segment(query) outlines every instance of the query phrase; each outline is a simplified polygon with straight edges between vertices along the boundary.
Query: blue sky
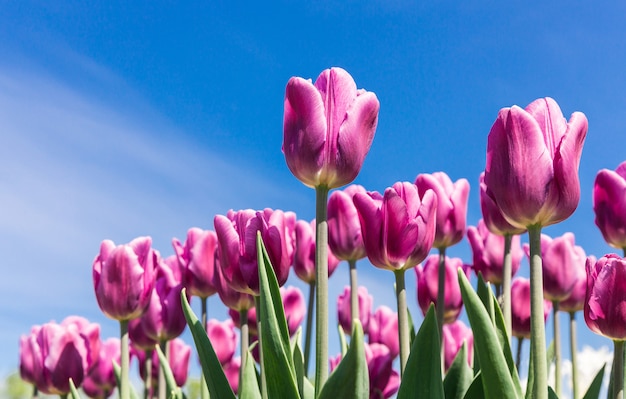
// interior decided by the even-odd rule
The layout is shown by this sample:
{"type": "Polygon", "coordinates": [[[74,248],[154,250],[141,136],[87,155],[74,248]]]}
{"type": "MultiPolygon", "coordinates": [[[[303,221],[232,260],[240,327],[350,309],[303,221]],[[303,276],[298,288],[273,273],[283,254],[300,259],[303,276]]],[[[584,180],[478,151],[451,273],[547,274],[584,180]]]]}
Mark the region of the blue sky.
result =
{"type": "MultiPolygon", "coordinates": [[[[376,93],[381,104],[377,134],[357,182],[378,192],[400,180],[414,180],[417,174],[444,171],[455,180],[464,177],[472,184],[467,223],[476,224],[479,218],[477,179],[484,166],[487,135],[500,107],[524,105],[539,97],[553,96],[566,116],[582,110],[590,121],[580,168],[582,195],[578,211],[565,222],[544,230],[553,237],[572,230],[589,255],[612,252],[593,223],[591,192],[596,172],[602,168],[614,169],[625,158],[626,134],[623,121],[626,56],[625,5],[614,2],[601,7],[586,3],[554,2],[532,6],[524,2],[458,4],[438,1],[421,5],[406,1],[374,2],[258,2],[235,8],[224,2],[175,6],[167,2],[40,2],[3,2],[0,20],[0,250],[4,255],[0,285],[0,371],[6,374],[17,367],[17,338],[32,325],[78,313],[103,324],[103,336],[118,334],[116,324],[102,316],[93,297],[91,263],[105,237],[122,244],[139,235],[150,235],[163,255],[171,254],[171,237],[184,238],[189,227],[212,228],[213,215],[233,209],[269,207],[295,211],[302,220],[314,217],[314,193],[291,176],[281,152],[284,85],[292,75],[315,79],[322,69],[340,65],[352,74],[359,87],[376,93]]],[[[374,304],[394,307],[391,275],[361,262],[361,280],[377,293],[374,304]]],[[[589,332],[579,316],[581,343],[600,348],[610,342],[589,332]]],[[[339,294],[347,280],[346,265],[331,282],[331,293],[339,294]]],[[[470,248],[465,240],[447,252],[470,261],[470,248]]],[[[226,318],[216,299],[212,299],[212,316],[226,318]]],[[[408,274],[409,296],[415,298],[413,274],[408,274]]],[[[418,313],[415,299],[410,309],[418,313]]]]}

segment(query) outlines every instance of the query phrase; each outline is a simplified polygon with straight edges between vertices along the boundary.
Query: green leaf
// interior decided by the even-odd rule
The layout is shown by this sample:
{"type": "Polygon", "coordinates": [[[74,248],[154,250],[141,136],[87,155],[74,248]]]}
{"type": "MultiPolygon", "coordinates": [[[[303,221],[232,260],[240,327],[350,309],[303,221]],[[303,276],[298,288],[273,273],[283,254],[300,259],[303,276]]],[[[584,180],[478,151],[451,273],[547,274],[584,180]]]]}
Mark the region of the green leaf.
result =
{"type": "Polygon", "coordinates": [[[156,350],[159,360],[160,367],[163,371],[165,378],[167,392],[170,392],[166,396],[172,399],[182,399],[182,390],[177,385],[168,360],[166,356],[161,349],[159,345],[157,345],[156,350]]]}
{"type": "Polygon", "coordinates": [[[407,306],[407,311],[409,326],[410,342],[410,344],[411,346],[416,336],[415,327],[412,316],[407,306]]]}
{"type": "Polygon", "coordinates": [[[341,324],[337,324],[337,329],[339,334],[340,348],[342,357],[346,355],[348,348],[347,343],[345,337],[345,333],[341,324]]]}
{"type": "Polygon", "coordinates": [[[298,388],[301,398],[306,399],[314,399],[315,392],[314,391],[314,387],[305,375],[303,357],[300,343],[301,341],[302,328],[300,326],[291,340],[292,353],[298,388]]]}
{"type": "Polygon", "coordinates": [[[181,300],[183,311],[193,337],[200,360],[204,377],[211,399],[235,399],[235,396],[230,386],[215,352],[205,330],[190,306],[186,296],[186,289],[181,290],[181,300]]]}
{"type": "Polygon", "coordinates": [[[494,318],[496,331],[508,369],[516,389],[517,397],[523,397],[523,392],[518,372],[516,368],[510,344],[510,339],[507,334],[505,325],[503,315],[495,295],[492,294],[492,300],[494,307],[494,318]]]}
{"type": "Polygon", "coordinates": [[[80,396],[74,383],[72,378],[69,379],[70,392],[69,396],[73,399],[80,399],[80,396]]]}
{"type": "Polygon", "coordinates": [[[583,399],[598,399],[600,394],[600,389],[601,391],[606,365],[606,363],[598,372],[594,378],[587,391],[583,397],[583,399]]]}
{"type": "Polygon", "coordinates": [[[482,373],[478,372],[471,383],[465,394],[464,399],[482,399],[485,397],[484,395],[482,377],[482,373]]]}
{"type": "Polygon", "coordinates": [[[559,399],[555,392],[551,386],[548,386],[548,398],[551,399],[559,399]]]}
{"type": "Polygon", "coordinates": [[[369,374],[368,367],[365,356],[365,351],[363,331],[360,321],[354,318],[353,323],[352,335],[349,349],[337,367],[331,374],[329,378],[323,386],[318,399],[360,399],[369,397],[369,374]]]}
{"type": "Polygon", "coordinates": [[[257,232],[257,254],[259,273],[259,282],[260,294],[259,309],[261,317],[260,341],[261,345],[264,377],[266,383],[268,397],[274,399],[291,399],[300,397],[296,380],[296,374],[291,351],[288,329],[278,283],[268,255],[259,232],[257,232]]]}
{"type": "Polygon", "coordinates": [[[492,322],[495,326],[495,308],[498,307],[497,302],[495,306],[492,300],[493,293],[488,283],[485,282],[482,275],[479,271],[478,276],[477,288],[476,292],[478,296],[481,300],[487,311],[492,322]]]}
{"type": "Polygon", "coordinates": [[[462,399],[473,381],[473,371],[468,362],[468,356],[467,341],[465,341],[456,356],[452,364],[448,370],[444,379],[443,384],[446,399],[462,399]]]}
{"type": "MultiPolygon", "coordinates": [[[[114,361],[112,362],[117,385],[118,389],[120,385],[121,371],[121,367],[114,361]]],[[[129,388],[130,394],[130,399],[139,399],[139,398],[132,385],[132,383],[129,388]]]]}
{"type": "Polygon", "coordinates": [[[253,357],[251,354],[252,346],[248,352],[244,354],[242,361],[241,367],[243,367],[242,377],[242,381],[239,385],[239,399],[261,399],[262,397],[259,387],[255,365],[253,357]]]}
{"type": "Polygon", "coordinates": [[[480,361],[484,393],[486,398],[503,399],[519,397],[512,377],[507,366],[506,360],[502,351],[498,337],[490,316],[478,295],[473,290],[463,271],[459,269],[458,278],[465,307],[474,335],[474,341],[476,345],[476,354],[480,361]]]}
{"type": "Polygon", "coordinates": [[[397,399],[428,398],[444,398],[444,394],[441,370],[441,352],[440,339],[434,307],[435,306],[431,305],[413,342],[404,372],[404,376],[411,376],[408,378],[403,378],[398,393],[397,399]]]}

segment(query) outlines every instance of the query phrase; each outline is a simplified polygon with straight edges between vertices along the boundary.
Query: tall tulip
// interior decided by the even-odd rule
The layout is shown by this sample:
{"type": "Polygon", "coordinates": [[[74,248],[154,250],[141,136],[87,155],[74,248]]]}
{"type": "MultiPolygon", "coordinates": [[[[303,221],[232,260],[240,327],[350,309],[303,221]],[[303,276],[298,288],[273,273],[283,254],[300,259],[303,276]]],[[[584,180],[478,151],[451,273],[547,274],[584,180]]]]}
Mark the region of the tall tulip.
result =
{"type": "Polygon", "coordinates": [[[582,150],[587,131],[587,120],[583,113],[575,112],[567,122],[557,104],[552,98],[542,98],[534,101],[524,109],[516,106],[501,109],[488,137],[485,177],[486,192],[502,212],[507,221],[516,227],[528,229],[531,252],[532,324],[531,355],[533,359],[535,379],[532,392],[536,398],[543,399],[548,395],[546,362],[545,327],[540,317],[543,297],[542,288],[540,241],[541,228],[564,220],[572,214],[578,205],[580,194],[578,171],[582,150]]]}
{"type": "Polygon", "coordinates": [[[327,216],[328,190],[351,183],[358,174],[373,140],[378,120],[379,103],[374,93],[363,90],[357,90],[355,82],[348,72],[340,68],[330,68],[321,73],[314,84],[309,80],[293,76],[287,83],[284,105],[283,142],[282,147],[287,165],[291,171],[300,181],[316,190],[316,240],[318,244],[316,252],[317,287],[316,300],[316,359],[315,392],[319,393],[328,375],[328,291],[326,270],[328,233],[327,216]]]}
{"type": "Polygon", "coordinates": [[[436,221],[437,198],[433,190],[426,190],[421,200],[416,186],[409,182],[398,182],[386,189],[383,196],[377,192],[357,193],[354,197],[354,202],[358,212],[368,258],[374,266],[394,272],[396,280],[396,293],[398,312],[401,376],[404,371],[409,351],[409,338],[405,282],[405,271],[415,266],[425,258],[430,250],[435,236],[436,221]]]}
{"type": "Polygon", "coordinates": [[[626,160],[618,166],[615,171],[604,169],[600,170],[596,176],[593,191],[593,207],[595,215],[595,222],[602,234],[606,242],[613,247],[622,249],[626,256],[626,160]]]}

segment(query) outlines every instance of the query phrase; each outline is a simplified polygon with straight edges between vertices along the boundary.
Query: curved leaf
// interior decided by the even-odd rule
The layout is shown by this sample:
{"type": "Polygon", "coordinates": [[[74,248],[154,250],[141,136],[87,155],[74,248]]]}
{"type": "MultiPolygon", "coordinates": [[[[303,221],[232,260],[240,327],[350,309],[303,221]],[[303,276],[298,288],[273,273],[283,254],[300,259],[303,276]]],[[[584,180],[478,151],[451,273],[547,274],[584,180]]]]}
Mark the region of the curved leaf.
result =
{"type": "Polygon", "coordinates": [[[159,360],[160,366],[164,373],[167,390],[168,394],[167,393],[167,397],[173,399],[182,399],[182,390],[177,385],[173,374],[167,358],[161,349],[159,345],[156,345],[156,350],[159,360]]]}
{"type": "Polygon", "coordinates": [[[446,399],[462,399],[472,383],[473,377],[473,371],[468,362],[468,356],[467,341],[465,341],[456,356],[452,364],[448,370],[444,379],[443,384],[446,399]]]}
{"type": "Polygon", "coordinates": [[[598,399],[600,394],[600,389],[601,391],[606,365],[606,363],[598,372],[594,378],[587,391],[583,397],[583,399],[598,399]]]}
{"type": "Polygon", "coordinates": [[[239,399],[261,399],[262,397],[259,387],[255,363],[251,353],[252,348],[250,348],[248,352],[244,354],[242,361],[241,367],[243,367],[242,380],[239,385],[239,399]]]}

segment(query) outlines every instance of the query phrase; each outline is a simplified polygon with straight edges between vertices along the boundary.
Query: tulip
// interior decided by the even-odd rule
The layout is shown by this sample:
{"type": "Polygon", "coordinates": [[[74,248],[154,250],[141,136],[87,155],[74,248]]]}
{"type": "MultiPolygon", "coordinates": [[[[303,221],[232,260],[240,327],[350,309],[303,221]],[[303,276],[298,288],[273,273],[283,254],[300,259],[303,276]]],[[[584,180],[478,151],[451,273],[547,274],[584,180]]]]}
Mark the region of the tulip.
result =
{"type": "MultiPolygon", "coordinates": [[[[167,342],[166,349],[166,356],[177,386],[181,387],[185,385],[188,376],[189,362],[191,351],[191,347],[180,338],[176,338],[167,342]]],[[[154,384],[153,388],[157,388],[158,375],[160,368],[159,358],[156,351],[151,352],[152,359],[151,380],[154,384]]],[[[146,353],[142,351],[134,352],[139,361],[141,379],[147,380],[147,371],[145,365],[146,353]]]]}
{"type": "Polygon", "coordinates": [[[404,274],[406,269],[414,267],[426,257],[431,248],[435,235],[436,221],[437,198],[433,190],[427,190],[420,199],[416,185],[409,182],[399,182],[386,189],[384,195],[374,192],[365,194],[357,193],[353,199],[358,212],[368,258],[374,266],[393,271],[396,278],[396,295],[399,319],[400,365],[401,376],[404,371],[409,351],[409,337],[404,274]]]}
{"type": "Polygon", "coordinates": [[[113,366],[113,362],[120,364],[120,342],[118,338],[110,338],[101,343],[96,363],[86,378],[83,384],[83,389],[89,397],[107,398],[111,395],[117,384],[113,366]]]}
{"type": "Polygon", "coordinates": [[[383,305],[376,309],[376,311],[370,316],[368,332],[370,344],[377,343],[383,344],[389,348],[390,354],[393,358],[399,355],[398,326],[398,318],[397,313],[390,308],[383,305]]]}
{"type": "MultiPolygon", "coordinates": [[[[293,264],[296,275],[303,281],[310,284],[315,282],[315,219],[311,223],[301,220],[297,220],[295,227],[295,247],[294,260],[293,264]]],[[[328,251],[328,275],[329,277],[334,273],[340,261],[334,255],[332,251],[328,251]]]]}
{"type": "MultiPolygon", "coordinates": [[[[445,295],[443,303],[444,307],[443,312],[444,317],[443,320],[445,324],[454,322],[458,317],[462,309],[463,304],[460,287],[458,280],[457,270],[461,268],[469,279],[470,266],[463,263],[460,258],[454,258],[446,257],[444,265],[445,269],[445,295]]],[[[419,305],[425,316],[432,302],[437,307],[436,301],[438,297],[438,281],[439,257],[436,255],[430,255],[423,264],[419,265],[415,270],[417,278],[417,297],[419,305]]]]}
{"type": "Polygon", "coordinates": [[[235,326],[232,320],[228,319],[222,322],[215,319],[208,320],[207,329],[207,334],[219,361],[222,366],[230,362],[234,355],[237,344],[237,335],[235,331],[235,326]]]}
{"type": "MultiPolygon", "coordinates": [[[[337,298],[337,305],[338,321],[346,334],[351,334],[352,330],[352,318],[350,305],[351,291],[350,287],[345,286],[343,293],[337,298]]],[[[371,309],[372,309],[373,297],[368,292],[366,287],[360,286],[358,289],[359,318],[363,328],[364,334],[367,334],[369,326],[371,309]]]]}
{"type": "Polygon", "coordinates": [[[88,369],[90,369],[96,362],[99,355],[101,346],[100,333],[100,324],[89,322],[86,318],[79,316],[67,316],[60,324],[64,327],[75,330],[85,341],[86,345],[88,348],[87,359],[88,369]]]}
{"type": "Polygon", "coordinates": [[[218,243],[216,232],[193,227],[188,230],[187,238],[183,246],[177,238],[172,239],[172,243],[180,266],[184,271],[184,278],[185,286],[189,295],[207,298],[216,293],[217,289],[214,284],[214,276],[216,267],[220,267],[216,264],[216,255],[218,243]]]}
{"type": "Polygon", "coordinates": [[[144,323],[143,323],[141,318],[130,320],[128,325],[130,345],[136,349],[142,350],[146,351],[155,349],[155,346],[159,343],[159,339],[152,338],[147,334],[144,323]]]}
{"type": "Polygon", "coordinates": [[[328,241],[329,247],[333,254],[340,260],[355,261],[366,257],[366,250],[363,241],[360,222],[357,210],[352,199],[356,193],[366,193],[366,189],[359,185],[354,184],[347,187],[343,190],[337,190],[332,192],[328,201],[328,241]]]}
{"type": "MultiPolygon", "coordinates": [[[[530,284],[530,280],[522,277],[513,278],[511,294],[512,298],[512,319],[513,335],[519,338],[525,338],[529,339],[531,335],[530,304],[531,297],[530,284]]],[[[544,300],[543,305],[543,315],[542,315],[544,323],[552,309],[552,302],[544,300]]]]}
{"type": "MultiPolygon", "coordinates": [[[[472,226],[468,228],[467,235],[473,254],[473,269],[477,274],[480,272],[485,280],[498,286],[502,284],[503,280],[503,257],[505,245],[505,237],[490,232],[482,218],[476,227],[472,226]]],[[[516,273],[520,266],[523,253],[519,236],[513,236],[511,240],[512,276],[516,273]]]]}
{"type": "Polygon", "coordinates": [[[237,357],[230,360],[227,364],[223,365],[223,369],[230,386],[234,393],[238,395],[238,388],[239,376],[241,365],[241,357],[237,357]]]}
{"type": "Polygon", "coordinates": [[[20,357],[19,364],[20,377],[26,382],[36,385],[38,378],[37,372],[41,369],[41,365],[36,363],[40,360],[38,356],[39,348],[36,344],[36,338],[42,326],[33,326],[29,335],[21,335],[19,343],[19,353],[20,357]],[[35,341],[31,340],[31,337],[35,337],[35,341]]]}
{"type": "Polygon", "coordinates": [[[604,169],[600,170],[597,175],[594,183],[593,194],[593,207],[595,214],[595,222],[602,234],[606,242],[611,246],[622,249],[626,252],[626,161],[620,164],[615,171],[604,169]]]}
{"type": "Polygon", "coordinates": [[[214,283],[217,289],[217,292],[222,303],[230,309],[238,312],[241,311],[246,311],[254,306],[254,297],[249,294],[237,291],[231,288],[224,278],[220,268],[217,267],[214,276],[214,283]]]}
{"type": "Polygon", "coordinates": [[[468,362],[471,367],[473,360],[473,342],[474,340],[472,330],[468,327],[460,320],[457,320],[452,323],[443,325],[443,332],[444,360],[445,370],[447,371],[452,364],[463,344],[466,344],[468,352],[468,362]]]}
{"type": "Polygon", "coordinates": [[[485,182],[485,173],[484,171],[479,175],[480,203],[484,223],[491,233],[502,236],[513,235],[519,235],[526,232],[526,228],[515,227],[508,222],[495,202],[487,193],[487,186],[485,182]]]}

